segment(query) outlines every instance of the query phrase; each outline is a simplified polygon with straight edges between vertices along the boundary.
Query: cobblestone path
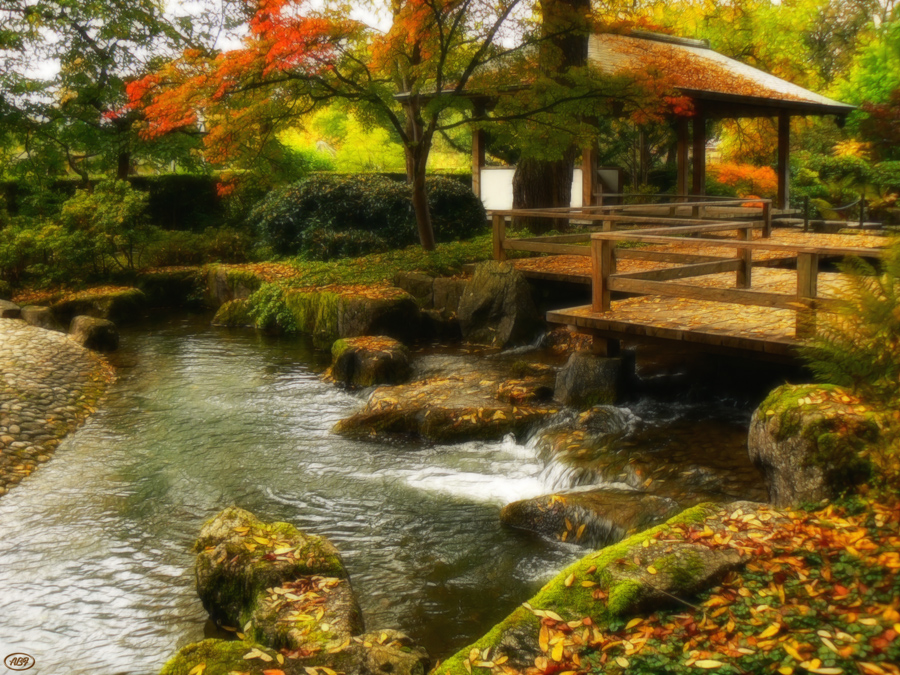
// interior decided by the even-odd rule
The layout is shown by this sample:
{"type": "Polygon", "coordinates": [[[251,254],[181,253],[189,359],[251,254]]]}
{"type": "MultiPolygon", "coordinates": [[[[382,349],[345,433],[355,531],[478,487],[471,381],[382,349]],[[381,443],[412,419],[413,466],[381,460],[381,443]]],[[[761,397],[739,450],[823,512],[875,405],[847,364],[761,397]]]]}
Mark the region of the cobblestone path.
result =
{"type": "Polygon", "coordinates": [[[69,339],[65,334],[30,326],[17,319],[0,319],[0,497],[34,471],[39,464],[48,461],[64,436],[79,426],[93,410],[96,403],[114,377],[113,369],[105,360],[69,339]]]}

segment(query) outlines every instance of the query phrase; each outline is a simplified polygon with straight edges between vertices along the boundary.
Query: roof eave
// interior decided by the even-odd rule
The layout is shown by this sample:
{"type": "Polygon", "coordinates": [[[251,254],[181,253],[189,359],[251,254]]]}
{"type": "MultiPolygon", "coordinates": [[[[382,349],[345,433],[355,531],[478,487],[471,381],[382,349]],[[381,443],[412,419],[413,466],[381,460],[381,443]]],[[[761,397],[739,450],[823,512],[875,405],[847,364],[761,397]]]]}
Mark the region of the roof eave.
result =
{"type": "Polygon", "coordinates": [[[800,115],[821,116],[832,115],[840,117],[845,117],[855,110],[855,106],[841,103],[829,104],[801,100],[769,98],[692,89],[680,88],[680,92],[694,100],[715,102],[747,107],[747,117],[765,116],[767,110],[788,110],[800,115]]]}

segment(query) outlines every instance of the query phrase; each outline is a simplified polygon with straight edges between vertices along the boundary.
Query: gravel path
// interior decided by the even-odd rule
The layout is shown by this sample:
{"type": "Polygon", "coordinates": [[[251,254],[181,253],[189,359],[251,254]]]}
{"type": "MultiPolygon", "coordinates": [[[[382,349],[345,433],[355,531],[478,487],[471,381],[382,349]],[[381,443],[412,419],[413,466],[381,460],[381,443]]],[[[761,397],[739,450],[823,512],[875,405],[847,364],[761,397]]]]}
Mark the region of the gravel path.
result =
{"type": "Polygon", "coordinates": [[[30,326],[17,319],[0,319],[0,495],[4,495],[34,471],[39,464],[48,461],[64,436],[79,426],[93,410],[96,403],[114,377],[113,369],[103,358],[70,340],[65,334],[30,326]]]}

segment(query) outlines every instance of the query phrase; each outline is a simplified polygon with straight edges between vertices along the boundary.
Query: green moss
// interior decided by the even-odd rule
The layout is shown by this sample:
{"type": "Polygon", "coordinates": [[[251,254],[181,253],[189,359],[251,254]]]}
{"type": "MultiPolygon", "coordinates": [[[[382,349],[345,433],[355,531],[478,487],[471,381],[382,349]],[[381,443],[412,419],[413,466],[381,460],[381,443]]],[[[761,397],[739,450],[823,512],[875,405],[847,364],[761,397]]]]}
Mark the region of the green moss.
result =
{"type": "MultiPolygon", "coordinates": [[[[823,385],[811,384],[809,385],[784,385],[773,390],[765,400],[760,404],[759,408],[766,417],[775,417],[779,423],[776,440],[780,441],[795,435],[800,431],[802,418],[800,400],[822,391],[830,392],[843,391],[841,387],[830,385],[823,385]]],[[[803,413],[807,412],[811,409],[807,407],[803,413]]]]}
{"type": "MultiPolygon", "coordinates": [[[[684,511],[670,519],[665,523],[632,536],[616,544],[585,556],[562,571],[527,602],[535,609],[551,610],[559,614],[566,621],[580,619],[589,616],[597,623],[604,623],[613,613],[613,609],[624,609],[636,591],[632,583],[620,581],[621,588],[615,589],[616,599],[610,591],[607,604],[593,599],[593,587],[583,588],[580,582],[586,580],[610,583],[611,576],[604,572],[606,567],[623,558],[628,557],[629,553],[671,526],[681,524],[694,524],[703,522],[716,512],[718,507],[712,504],[700,504],[684,511]],[[575,582],[569,586],[565,586],[565,579],[574,574],[575,582]],[[597,568],[593,573],[587,574],[592,567],[597,568]]],[[[520,606],[482,638],[453,655],[434,671],[435,675],[468,675],[463,663],[472,648],[484,649],[496,647],[507,632],[519,627],[529,627],[538,630],[539,620],[532,612],[520,606]]]]}
{"type": "Polygon", "coordinates": [[[187,675],[195,667],[201,664],[206,664],[204,675],[228,675],[231,671],[245,672],[253,663],[243,659],[244,655],[254,647],[268,654],[274,658],[275,652],[260,646],[241,641],[228,641],[212,639],[208,639],[187,646],[182,649],[161,668],[160,675],[187,675]]]}
{"type": "Polygon", "coordinates": [[[249,270],[243,269],[228,269],[226,273],[226,277],[229,287],[233,290],[237,290],[240,286],[252,293],[261,287],[263,282],[261,278],[255,273],[249,270]]]}
{"type": "Polygon", "coordinates": [[[219,326],[242,327],[255,326],[255,321],[251,314],[249,305],[246,300],[232,300],[224,303],[216,313],[212,321],[212,325],[219,326]]]}
{"type": "Polygon", "coordinates": [[[619,616],[631,610],[640,599],[642,594],[642,584],[635,580],[631,579],[621,579],[610,584],[608,589],[607,610],[610,616],[619,616]]]}

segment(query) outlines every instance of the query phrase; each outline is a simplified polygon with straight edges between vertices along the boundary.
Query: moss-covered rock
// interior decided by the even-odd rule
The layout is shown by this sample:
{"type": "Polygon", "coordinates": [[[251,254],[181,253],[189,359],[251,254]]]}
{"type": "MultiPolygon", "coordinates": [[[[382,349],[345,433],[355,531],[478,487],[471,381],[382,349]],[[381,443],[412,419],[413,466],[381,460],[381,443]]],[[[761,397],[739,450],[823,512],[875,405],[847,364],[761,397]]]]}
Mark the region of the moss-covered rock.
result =
{"type": "Polygon", "coordinates": [[[533,300],[530,286],[524,276],[509,263],[492,261],[477,264],[473,277],[459,303],[458,314],[464,339],[470,342],[501,348],[511,345],[528,343],[538,335],[544,326],[543,318],[537,309],[533,300]]]}
{"type": "MultiPolygon", "coordinates": [[[[189,675],[193,669],[203,666],[202,675],[229,675],[235,673],[246,675],[264,675],[266,671],[279,670],[286,675],[310,675],[310,669],[326,669],[346,675],[426,675],[430,662],[426,652],[412,644],[408,637],[394,630],[386,630],[354,637],[336,649],[319,649],[309,652],[302,650],[276,650],[247,641],[227,641],[210,639],[186,646],[162,668],[160,675],[189,675]]],[[[327,671],[319,670],[322,675],[327,675],[327,671]]]]}
{"type": "Polygon", "coordinates": [[[196,584],[199,597],[212,618],[221,625],[242,626],[250,619],[266,590],[312,575],[343,579],[347,576],[340,555],[331,543],[320,537],[304,534],[288,523],[264,523],[247,511],[232,507],[223,511],[204,525],[195,544],[195,550],[198,554],[196,562],[196,584]]]}
{"type": "Polygon", "coordinates": [[[119,345],[119,333],[114,323],[108,320],[85,316],[76,316],[71,322],[69,330],[69,337],[88,349],[104,352],[109,352],[117,350],[119,345]]]}
{"type": "Polygon", "coordinates": [[[259,599],[250,620],[252,624],[249,634],[256,641],[272,647],[311,652],[339,647],[363,630],[363,623],[360,611],[348,579],[312,575],[300,578],[266,590],[259,599]]]}
{"type": "Polygon", "coordinates": [[[619,397],[623,378],[623,363],[621,358],[604,358],[588,352],[575,352],[570,357],[564,368],[558,373],[555,390],[555,397],[558,402],[575,407],[582,408],[605,404],[614,404],[619,397]]]}
{"type": "Polygon", "coordinates": [[[21,308],[16,304],[10,301],[0,298],[0,318],[6,318],[11,319],[20,318],[21,312],[21,308]]]}
{"type": "Polygon", "coordinates": [[[216,309],[226,302],[236,300],[247,299],[252,293],[260,288],[263,282],[262,278],[250,270],[230,267],[223,265],[210,265],[205,271],[206,284],[205,293],[206,305],[216,309]]]}
{"type": "MultiPolygon", "coordinates": [[[[456,376],[431,378],[413,383],[391,387],[380,387],[373,392],[362,411],[338,423],[334,432],[351,437],[368,437],[397,435],[414,436],[437,442],[455,442],[478,439],[499,439],[510,433],[521,437],[539,421],[558,412],[558,408],[548,401],[517,404],[510,402],[511,391],[504,381],[482,379],[487,376],[474,373],[456,376]]],[[[518,381],[517,388],[520,396],[527,397],[527,392],[546,387],[546,377],[518,381]]]]}
{"type": "Polygon", "coordinates": [[[343,338],[377,335],[384,335],[403,341],[411,340],[418,334],[419,322],[419,309],[414,299],[407,293],[397,288],[380,286],[333,286],[314,289],[303,289],[291,290],[285,293],[285,301],[300,331],[311,335],[316,346],[328,348],[337,340],[343,338]]]}
{"type": "Polygon", "coordinates": [[[836,497],[862,483],[872,475],[873,466],[868,454],[878,443],[881,434],[877,414],[865,406],[851,393],[839,387],[824,385],[785,385],[772,392],[753,414],[748,443],[750,457],[764,473],[771,503],[779,507],[796,506],[836,497]]]}
{"type": "Polygon", "coordinates": [[[20,313],[20,318],[30,325],[40,328],[62,332],[66,331],[49,307],[33,305],[29,305],[21,308],[20,313]]]}
{"type": "Polygon", "coordinates": [[[368,336],[337,340],[332,346],[332,367],[327,375],[333,380],[351,386],[366,387],[381,384],[400,384],[409,378],[411,371],[409,350],[400,342],[385,336],[368,336]]]}
{"type": "Polygon", "coordinates": [[[674,502],[669,499],[638,491],[612,488],[591,488],[557,493],[511,503],[502,508],[500,520],[509,526],[534,532],[561,541],[576,543],[595,548],[619,541],[626,536],[663,522],[682,509],[674,502]]]}
{"type": "Polygon", "coordinates": [[[76,315],[85,315],[112,321],[119,325],[136,320],[148,305],[146,296],[140,289],[129,287],[112,287],[87,290],[65,298],[53,304],[51,308],[54,315],[58,321],[67,326],[76,315]]]}
{"type": "Polygon", "coordinates": [[[233,327],[253,327],[255,324],[255,319],[251,316],[249,304],[246,300],[231,300],[225,302],[220,306],[212,320],[212,326],[233,327]]]}
{"type": "Polygon", "coordinates": [[[724,512],[708,504],[691,508],[663,524],[637,534],[619,543],[589,554],[562,571],[536,594],[480,639],[451,656],[433,671],[436,675],[467,675],[479,672],[501,672],[497,662],[521,670],[536,668],[544,673],[567,668],[576,669],[581,655],[591,649],[590,643],[614,621],[622,621],[633,613],[652,609],[657,602],[689,601],[693,594],[711,586],[728,570],[741,563],[740,557],[734,549],[721,553],[701,544],[686,544],[677,550],[667,535],[680,526],[703,527],[702,536],[722,537],[728,533],[724,512]]]}

